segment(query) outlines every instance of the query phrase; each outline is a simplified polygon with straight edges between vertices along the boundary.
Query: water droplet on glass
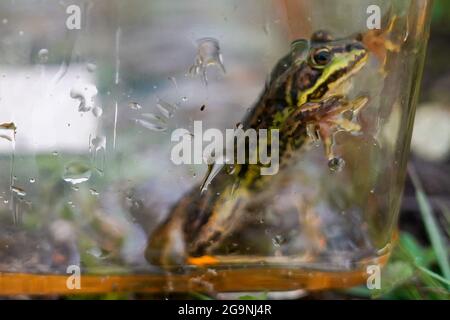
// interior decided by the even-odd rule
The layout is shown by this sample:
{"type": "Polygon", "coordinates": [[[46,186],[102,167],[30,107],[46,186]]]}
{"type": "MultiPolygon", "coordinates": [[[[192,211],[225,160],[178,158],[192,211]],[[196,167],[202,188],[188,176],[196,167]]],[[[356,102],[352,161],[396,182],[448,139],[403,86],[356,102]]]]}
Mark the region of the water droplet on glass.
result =
{"type": "Polygon", "coordinates": [[[13,142],[14,140],[17,128],[14,123],[10,122],[11,123],[4,123],[0,124],[0,138],[13,142]]]}
{"type": "Polygon", "coordinates": [[[177,90],[178,88],[177,82],[175,77],[171,76],[167,78],[172,82],[172,83],[175,87],[177,90]]]}
{"type": "Polygon", "coordinates": [[[93,107],[94,102],[94,98],[97,94],[98,92],[96,86],[91,84],[87,84],[85,85],[78,85],[72,88],[70,92],[70,94],[71,98],[79,100],[79,105],[78,110],[81,112],[86,112],[92,109],[93,107]]]}
{"type": "MultiPolygon", "coordinates": [[[[200,188],[201,192],[202,193],[206,191],[213,180],[222,169],[225,165],[224,163],[226,163],[226,158],[225,161],[218,161],[208,165],[208,169],[200,188]]],[[[215,159],[220,160],[224,158],[224,157],[220,155],[215,159]]]]}
{"type": "Polygon", "coordinates": [[[86,69],[90,72],[95,72],[97,68],[97,66],[95,64],[91,63],[87,63],[86,65],[86,69]]]}
{"type": "Polygon", "coordinates": [[[63,180],[70,183],[74,185],[77,184],[82,183],[90,179],[91,175],[91,167],[86,164],[82,162],[76,161],[74,161],[67,164],[64,169],[63,180]]]}
{"type": "Polygon", "coordinates": [[[42,49],[38,52],[39,62],[42,64],[46,63],[47,61],[48,63],[49,53],[48,49],[42,48],[44,49],[42,49]]]}
{"type": "Polygon", "coordinates": [[[29,181],[31,184],[35,183],[36,181],[36,179],[34,178],[30,178],[29,181]]]}
{"type": "Polygon", "coordinates": [[[13,122],[9,122],[11,123],[4,123],[0,124],[0,129],[16,131],[17,129],[17,128],[13,122]]]}
{"type": "Polygon", "coordinates": [[[328,166],[330,170],[334,172],[338,172],[342,170],[345,165],[345,161],[342,158],[338,157],[334,157],[328,161],[328,166]]]}
{"type": "Polygon", "coordinates": [[[25,190],[19,187],[15,186],[11,186],[11,191],[18,196],[24,197],[25,195],[26,197],[26,193],[25,190]]]}
{"type": "Polygon", "coordinates": [[[232,165],[228,165],[226,169],[227,169],[227,173],[230,175],[233,175],[234,174],[236,170],[236,166],[232,165]]]}
{"type": "Polygon", "coordinates": [[[103,109],[99,107],[98,108],[97,106],[93,108],[92,111],[93,115],[98,118],[102,116],[103,112],[103,109]]]}
{"type": "Polygon", "coordinates": [[[59,155],[57,151],[53,151],[52,154],[54,156],[58,156],[59,155]]]}
{"type": "Polygon", "coordinates": [[[306,127],[307,134],[310,139],[311,139],[313,143],[317,143],[320,139],[319,131],[319,127],[317,125],[313,124],[308,124],[306,127]]]}
{"type": "Polygon", "coordinates": [[[102,256],[102,250],[100,248],[94,247],[86,251],[89,254],[96,258],[101,258],[102,256]]]}
{"type": "Polygon", "coordinates": [[[88,191],[90,191],[91,195],[96,196],[100,195],[99,194],[99,192],[92,188],[88,191]]]}
{"type": "Polygon", "coordinates": [[[10,201],[6,199],[2,202],[5,204],[8,204],[9,202],[10,201]]]}
{"type": "Polygon", "coordinates": [[[136,123],[137,123],[147,129],[154,131],[160,132],[165,131],[167,130],[167,126],[160,124],[153,123],[146,120],[140,119],[135,119],[136,123]]]}
{"type": "Polygon", "coordinates": [[[142,117],[152,121],[159,122],[162,124],[164,124],[166,123],[165,119],[164,119],[160,116],[156,115],[152,113],[144,113],[140,115],[142,116],[142,117]]]}
{"type": "Polygon", "coordinates": [[[183,102],[187,102],[188,100],[189,99],[185,96],[183,96],[182,99],[183,102]]]}
{"type": "Polygon", "coordinates": [[[272,237],[272,242],[275,247],[279,247],[283,244],[284,240],[283,236],[279,235],[276,235],[273,239],[272,237]]]}
{"type": "Polygon", "coordinates": [[[102,149],[106,150],[106,137],[104,136],[100,136],[93,138],[91,141],[92,146],[95,151],[98,151],[102,149]]]}
{"type": "Polygon", "coordinates": [[[129,108],[130,108],[134,110],[138,110],[142,109],[142,107],[139,103],[135,102],[131,102],[128,104],[129,108]]]}
{"type": "Polygon", "coordinates": [[[161,99],[158,99],[157,105],[156,105],[158,109],[162,114],[162,115],[168,119],[173,117],[175,110],[176,112],[177,107],[161,99]]]}
{"type": "Polygon", "coordinates": [[[225,73],[225,69],[222,56],[220,49],[219,40],[212,38],[202,38],[197,41],[197,53],[194,64],[189,68],[189,74],[194,75],[201,75],[204,83],[206,86],[208,82],[207,75],[207,67],[211,66],[215,66],[219,67],[222,72],[225,73]]]}
{"type": "Polygon", "coordinates": [[[268,36],[270,32],[269,31],[269,27],[268,23],[264,23],[263,25],[263,29],[264,33],[268,36]]]}

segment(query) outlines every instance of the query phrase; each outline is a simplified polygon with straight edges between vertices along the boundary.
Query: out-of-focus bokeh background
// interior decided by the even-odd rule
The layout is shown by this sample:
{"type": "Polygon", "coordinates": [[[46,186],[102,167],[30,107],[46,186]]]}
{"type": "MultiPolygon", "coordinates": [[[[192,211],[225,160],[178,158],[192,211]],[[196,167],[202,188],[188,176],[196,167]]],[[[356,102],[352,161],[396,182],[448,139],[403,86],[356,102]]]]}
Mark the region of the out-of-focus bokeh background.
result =
{"type": "MultiPolygon", "coordinates": [[[[441,205],[450,206],[450,62],[446,58],[450,51],[450,2],[441,0],[436,0],[434,4],[431,30],[420,95],[420,102],[417,108],[411,151],[411,160],[423,182],[427,193],[435,209],[440,211],[441,205]]],[[[416,207],[411,181],[408,181],[402,208],[403,212],[402,221],[412,218],[412,213],[416,207]]]]}
{"type": "MultiPolygon", "coordinates": [[[[412,299],[449,299],[449,273],[448,266],[445,262],[438,267],[436,261],[436,237],[441,239],[443,260],[448,260],[450,253],[449,241],[450,237],[450,96],[450,62],[447,58],[450,52],[450,2],[445,0],[435,0],[433,8],[431,30],[425,63],[419,103],[417,107],[409,163],[409,173],[406,179],[399,224],[400,228],[400,240],[392,258],[386,269],[386,275],[391,276],[391,285],[381,293],[375,294],[375,298],[412,299]],[[419,265],[427,265],[443,277],[439,282],[419,265]],[[423,223],[429,218],[429,214],[433,215],[436,223],[423,223]],[[420,178],[421,186],[416,179],[420,178]]],[[[356,288],[349,291],[355,296],[367,297],[372,296],[362,288],[356,288]]],[[[317,297],[341,297],[342,292],[334,292],[320,293],[317,297]]]]}
{"type": "MultiPolygon", "coordinates": [[[[410,256],[415,256],[415,261],[421,260],[425,261],[426,252],[432,246],[433,234],[439,232],[443,240],[444,254],[448,260],[449,255],[450,219],[450,94],[450,62],[447,58],[450,52],[450,2],[445,0],[435,0],[433,9],[431,30],[424,70],[419,103],[417,108],[409,163],[410,169],[406,182],[400,217],[400,227],[402,240],[391,264],[393,270],[398,267],[399,275],[403,272],[409,273],[408,267],[399,267],[403,258],[401,251],[408,251],[410,256]],[[424,211],[429,211],[422,200],[422,196],[417,194],[417,182],[415,186],[412,177],[416,174],[420,178],[424,192],[435,217],[439,230],[432,230],[429,225],[424,224],[424,211]],[[409,245],[416,241],[416,245],[409,245]]],[[[448,285],[436,289],[424,289],[427,277],[422,270],[406,280],[401,276],[391,292],[383,297],[405,298],[412,299],[440,298],[449,299],[448,285]]],[[[438,268],[434,265],[434,270],[446,275],[448,284],[449,276],[448,272],[438,268]]]]}
{"type": "Polygon", "coordinates": [[[435,235],[442,239],[443,255],[448,260],[450,253],[449,241],[450,237],[450,64],[448,58],[450,51],[450,2],[445,0],[435,0],[432,13],[431,31],[425,63],[419,103],[417,107],[409,163],[409,173],[406,179],[399,224],[400,228],[400,240],[384,274],[389,277],[390,285],[381,292],[372,295],[362,287],[349,290],[344,293],[333,291],[319,293],[313,298],[329,298],[366,297],[390,299],[450,299],[449,288],[449,274],[436,264],[436,258],[432,243],[436,243],[435,235]],[[419,267],[422,264],[427,265],[443,277],[441,282],[419,267]],[[424,222],[427,218],[429,213],[435,217],[435,228],[424,222]],[[420,178],[419,186],[416,178],[420,178]]]}

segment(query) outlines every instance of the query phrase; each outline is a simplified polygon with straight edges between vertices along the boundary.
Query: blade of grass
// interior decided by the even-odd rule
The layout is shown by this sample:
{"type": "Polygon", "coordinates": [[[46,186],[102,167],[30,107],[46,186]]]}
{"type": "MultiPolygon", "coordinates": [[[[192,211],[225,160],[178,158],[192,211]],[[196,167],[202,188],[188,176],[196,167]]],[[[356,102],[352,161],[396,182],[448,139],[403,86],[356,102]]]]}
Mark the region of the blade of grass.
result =
{"type": "Polygon", "coordinates": [[[441,282],[449,286],[450,286],[450,281],[448,280],[447,280],[438,274],[428,269],[421,266],[417,265],[417,268],[428,275],[436,280],[441,282]]]}
{"type": "Polygon", "coordinates": [[[426,268],[437,262],[436,261],[436,255],[432,248],[424,248],[409,234],[404,232],[400,236],[399,246],[392,256],[397,260],[403,261],[408,263],[414,267],[415,271],[412,276],[412,278],[396,289],[391,294],[401,299],[438,299],[443,300],[447,299],[448,295],[447,285],[438,280],[432,276],[436,273],[426,268]]]}
{"type": "Polygon", "coordinates": [[[442,279],[444,278],[442,276],[424,267],[420,266],[416,266],[418,281],[417,286],[420,287],[421,292],[425,293],[426,298],[432,300],[448,300],[450,291],[447,289],[449,285],[435,278],[436,275],[442,279]]]}
{"type": "Polygon", "coordinates": [[[403,232],[400,236],[399,247],[396,255],[396,258],[409,263],[414,267],[415,271],[412,278],[401,287],[397,288],[392,294],[401,298],[402,299],[418,299],[445,300],[448,296],[447,292],[448,292],[446,285],[432,277],[429,272],[435,273],[426,268],[436,263],[436,255],[432,248],[424,248],[409,234],[403,232]],[[424,269],[431,272],[423,271],[424,269]]]}
{"type": "Polygon", "coordinates": [[[450,208],[447,206],[442,201],[438,201],[437,204],[440,208],[443,214],[444,219],[446,224],[445,228],[445,232],[446,230],[448,236],[450,236],[450,208]]]}
{"type": "Polygon", "coordinates": [[[399,246],[397,251],[394,253],[398,255],[402,254],[400,259],[409,259],[413,263],[425,267],[429,266],[436,262],[436,257],[434,252],[432,248],[426,248],[422,247],[412,235],[406,232],[401,232],[399,239],[399,246]],[[406,257],[403,256],[406,255],[406,257]]]}
{"type": "Polygon", "coordinates": [[[214,300],[213,298],[204,294],[197,292],[190,292],[191,296],[196,299],[199,300],[214,300]]]}
{"type": "Polygon", "coordinates": [[[414,269],[410,262],[398,260],[397,261],[393,261],[387,264],[385,268],[383,269],[381,279],[381,289],[377,290],[377,289],[372,290],[372,296],[376,298],[380,298],[385,295],[390,293],[396,289],[408,283],[414,275],[414,269]]]}
{"type": "Polygon", "coordinates": [[[433,248],[435,252],[438,264],[444,276],[444,278],[450,281],[450,265],[446,248],[444,244],[444,238],[434,217],[432,208],[423,190],[421,183],[417,174],[412,165],[408,166],[408,171],[416,191],[416,196],[427,233],[433,248]]]}

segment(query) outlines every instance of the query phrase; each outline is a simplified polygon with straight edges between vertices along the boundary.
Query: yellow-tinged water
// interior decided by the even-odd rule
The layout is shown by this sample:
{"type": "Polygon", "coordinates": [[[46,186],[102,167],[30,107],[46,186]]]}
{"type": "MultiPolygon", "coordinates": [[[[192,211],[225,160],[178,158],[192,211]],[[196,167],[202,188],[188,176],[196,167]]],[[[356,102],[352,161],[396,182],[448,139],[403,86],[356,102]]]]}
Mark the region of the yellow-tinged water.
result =
{"type": "MultiPolygon", "coordinates": [[[[236,268],[197,268],[182,274],[173,273],[153,274],[94,275],[90,274],[81,275],[80,289],[69,289],[67,283],[70,275],[12,273],[0,273],[0,295],[63,295],[120,292],[164,293],[173,292],[209,292],[269,291],[285,291],[302,289],[309,290],[316,290],[351,287],[366,283],[369,275],[364,266],[357,270],[333,272],[327,271],[307,270],[303,268],[292,268],[284,266],[275,267],[261,266],[262,267],[236,268]]],[[[376,258],[377,263],[384,265],[388,258],[388,254],[376,258]]]]}

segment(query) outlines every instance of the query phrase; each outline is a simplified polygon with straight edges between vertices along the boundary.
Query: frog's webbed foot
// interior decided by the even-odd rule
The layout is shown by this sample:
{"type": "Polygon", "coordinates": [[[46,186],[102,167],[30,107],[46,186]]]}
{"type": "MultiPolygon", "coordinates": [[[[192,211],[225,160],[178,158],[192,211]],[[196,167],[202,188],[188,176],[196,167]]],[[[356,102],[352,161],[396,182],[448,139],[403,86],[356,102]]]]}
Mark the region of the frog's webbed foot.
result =
{"type": "Polygon", "coordinates": [[[399,33],[394,31],[399,28],[409,30],[409,22],[407,18],[403,19],[396,15],[393,15],[387,23],[385,28],[370,30],[363,35],[362,36],[362,41],[368,49],[376,58],[380,63],[379,71],[383,76],[387,75],[386,67],[388,63],[388,57],[390,53],[396,53],[400,52],[402,44],[408,39],[408,30],[405,34],[401,34],[395,38],[392,37],[394,33],[399,33]]]}
{"type": "Polygon", "coordinates": [[[368,98],[364,96],[353,99],[352,101],[343,101],[341,107],[337,108],[337,112],[333,113],[336,116],[327,121],[333,124],[337,127],[338,131],[354,132],[358,132],[362,129],[359,123],[358,124],[356,119],[360,111],[368,102],[368,98]],[[350,116],[351,120],[345,117],[345,113],[350,112],[350,116]]]}
{"type": "Polygon", "coordinates": [[[333,148],[335,143],[335,134],[342,131],[349,132],[359,132],[361,128],[360,124],[356,122],[356,118],[361,109],[368,103],[368,97],[359,97],[349,101],[342,98],[337,105],[330,109],[318,123],[318,134],[324,145],[326,155],[329,161],[336,158],[333,148]],[[345,117],[344,115],[349,112],[351,113],[351,120],[345,117]]]}

